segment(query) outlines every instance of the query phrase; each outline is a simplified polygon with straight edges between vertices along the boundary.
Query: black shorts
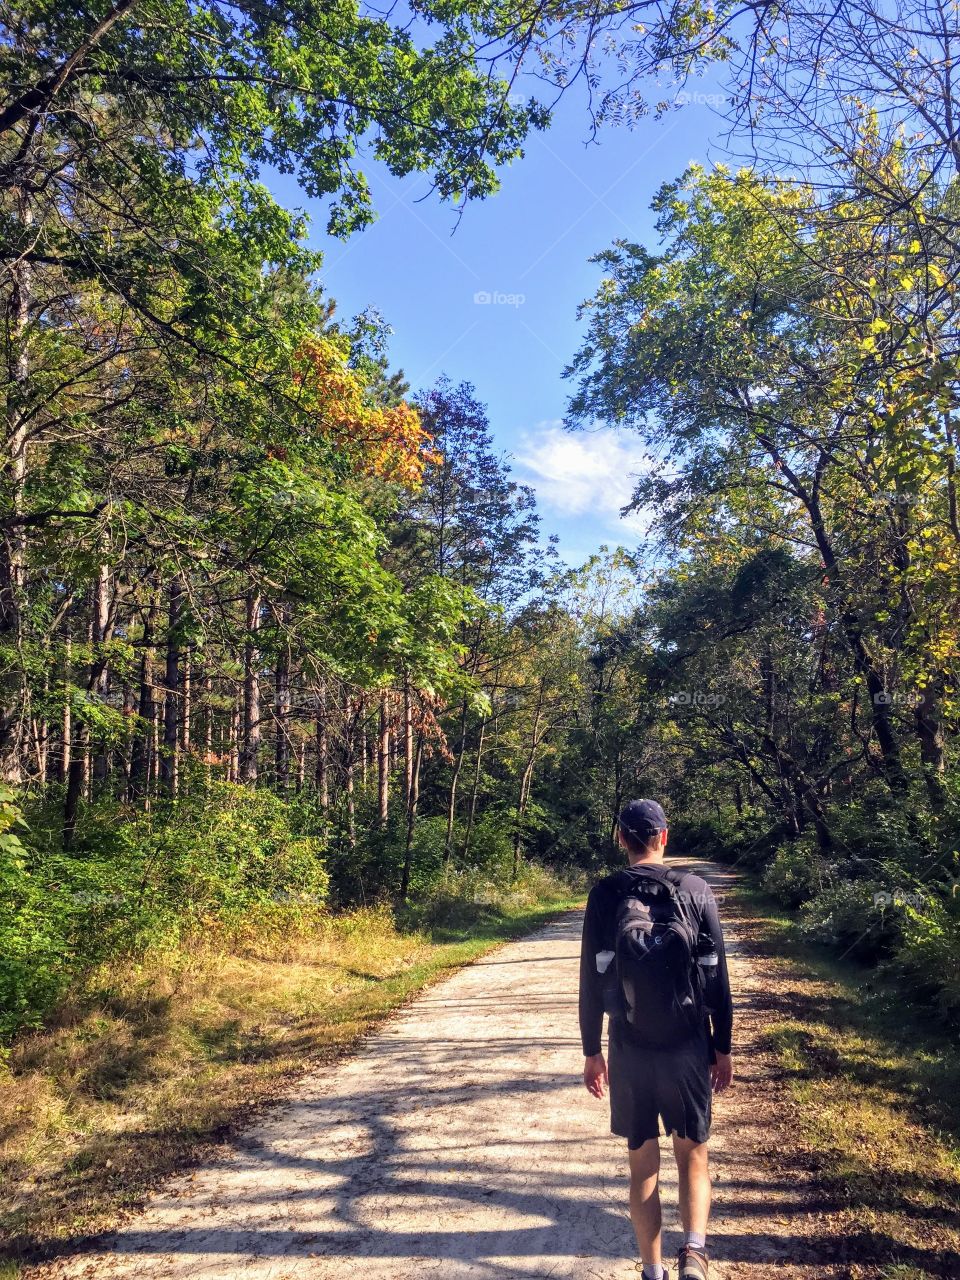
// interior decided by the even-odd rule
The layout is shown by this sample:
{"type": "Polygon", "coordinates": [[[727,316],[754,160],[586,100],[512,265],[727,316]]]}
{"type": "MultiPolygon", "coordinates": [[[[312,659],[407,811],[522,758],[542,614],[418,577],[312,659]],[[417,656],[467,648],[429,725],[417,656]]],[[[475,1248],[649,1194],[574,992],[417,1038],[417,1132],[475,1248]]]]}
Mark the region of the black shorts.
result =
{"type": "Polygon", "coordinates": [[[683,1046],[668,1050],[644,1048],[632,1043],[617,1020],[612,1020],[610,1025],[608,1064],[611,1110],[611,1132],[627,1139],[629,1149],[638,1149],[646,1140],[660,1136],[659,1120],[663,1121],[664,1133],[703,1142],[709,1138],[711,1117],[710,1049],[707,1033],[695,1036],[683,1046]]]}

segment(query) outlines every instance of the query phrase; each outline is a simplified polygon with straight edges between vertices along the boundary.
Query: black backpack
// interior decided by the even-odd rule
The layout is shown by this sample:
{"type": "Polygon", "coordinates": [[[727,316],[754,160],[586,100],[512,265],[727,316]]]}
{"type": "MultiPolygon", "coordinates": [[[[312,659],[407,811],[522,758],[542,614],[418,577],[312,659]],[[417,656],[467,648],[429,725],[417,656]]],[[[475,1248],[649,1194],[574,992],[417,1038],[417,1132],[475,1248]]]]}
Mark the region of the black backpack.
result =
{"type": "Polygon", "coordinates": [[[702,978],[697,960],[699,923],[681,888],[682,878],[673,870],[664,868],[664,876],[649,875],[634,869],[618,903],[615,926],[615,963],[621,1017],[636,1042],[653,1048],[671,1048],[683,1043],[703,1026],[705,1013],[702,978]]]}

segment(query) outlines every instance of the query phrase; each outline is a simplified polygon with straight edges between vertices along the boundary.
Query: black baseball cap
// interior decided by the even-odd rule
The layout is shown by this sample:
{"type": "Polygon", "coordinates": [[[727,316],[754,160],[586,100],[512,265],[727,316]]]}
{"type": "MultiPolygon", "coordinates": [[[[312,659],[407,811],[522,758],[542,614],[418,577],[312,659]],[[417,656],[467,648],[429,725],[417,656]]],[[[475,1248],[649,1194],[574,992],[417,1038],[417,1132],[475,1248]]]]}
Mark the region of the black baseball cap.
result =
{"type": "Polygon", "coordinates": [[[655,800],[641,798],[629,801],[621,811],[618,818],[618,824],[626,833],[638,842],[647,843],[657,832],[667,830],[668,824],[663,808],[655,800]]]}

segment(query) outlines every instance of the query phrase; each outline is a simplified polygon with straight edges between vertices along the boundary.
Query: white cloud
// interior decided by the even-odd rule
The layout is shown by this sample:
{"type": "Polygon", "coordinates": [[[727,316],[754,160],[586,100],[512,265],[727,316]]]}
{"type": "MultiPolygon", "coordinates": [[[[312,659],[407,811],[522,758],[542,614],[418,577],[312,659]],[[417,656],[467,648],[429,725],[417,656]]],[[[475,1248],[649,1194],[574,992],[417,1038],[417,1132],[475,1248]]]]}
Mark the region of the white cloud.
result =
{"type": "Polygon", "coordinates": [[[637,435],[606,428],[571,433],[564,430],[559,420],[541,422],[521,436],[515,455],[523,480],[535,488],[540,506],[562,517],[588,516],[622,536],[641,536],[647,532],[650,520],[639,510],[622,519],[619,512],[632,498],[638,476],[650,469],[650,457],[637,435]]]}

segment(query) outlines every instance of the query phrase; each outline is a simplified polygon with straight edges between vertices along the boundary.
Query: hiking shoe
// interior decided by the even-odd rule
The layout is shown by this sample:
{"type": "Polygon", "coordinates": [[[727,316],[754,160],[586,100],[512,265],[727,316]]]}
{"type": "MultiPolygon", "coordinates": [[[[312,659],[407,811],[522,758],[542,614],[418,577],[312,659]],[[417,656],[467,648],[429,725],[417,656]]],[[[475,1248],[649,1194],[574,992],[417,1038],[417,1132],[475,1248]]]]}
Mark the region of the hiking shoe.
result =
{"type": "Polygon", "coordinates": [[[685,1245],[679,1250],[678,1265],[678,1280],[708,1280],[708,1260],[706,1252],[685,1245]]]}

